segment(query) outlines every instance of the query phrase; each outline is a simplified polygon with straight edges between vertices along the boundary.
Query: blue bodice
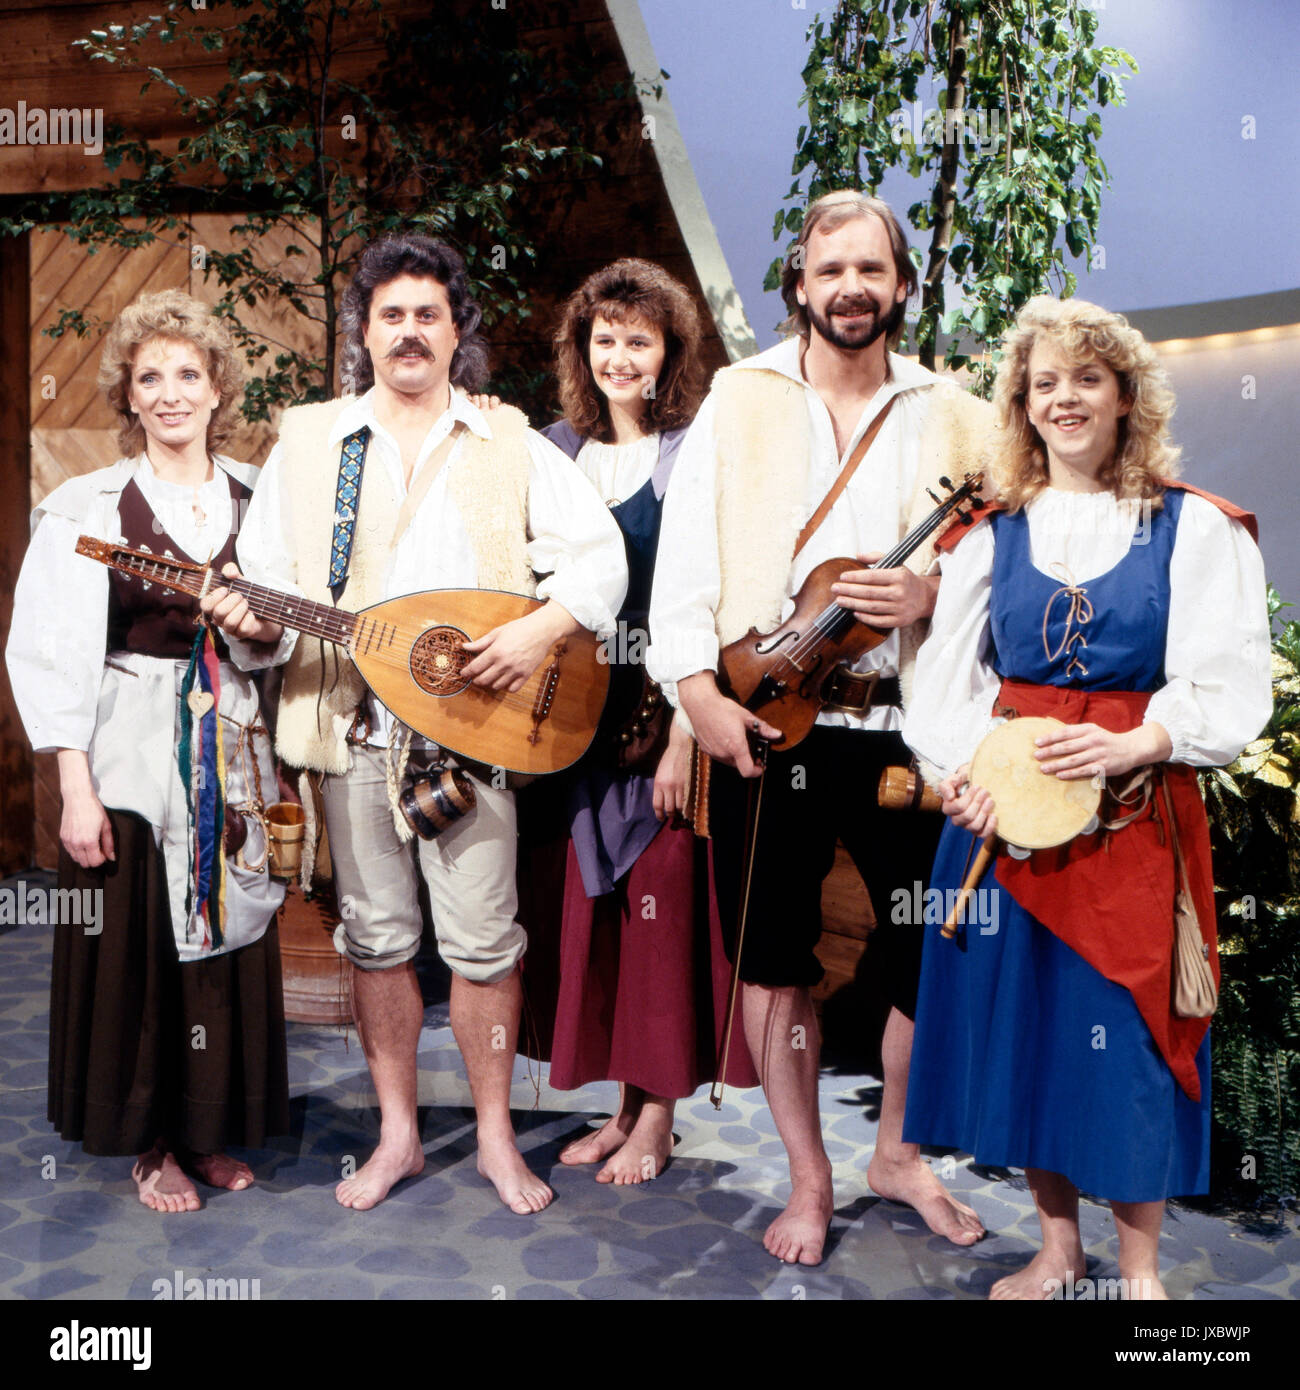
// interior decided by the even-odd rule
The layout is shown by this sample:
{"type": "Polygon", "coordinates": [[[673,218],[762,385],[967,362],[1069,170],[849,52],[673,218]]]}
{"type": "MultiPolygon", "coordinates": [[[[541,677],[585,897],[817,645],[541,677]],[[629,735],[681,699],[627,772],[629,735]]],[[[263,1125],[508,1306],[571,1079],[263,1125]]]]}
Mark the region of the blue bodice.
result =
{"type": "Polygon", "coordinates": [[[1145,513],[1127,552],[1114,567],[1082,584],[1041,572],[1031,563],[1028,521],[1024,512],[994,514],[990,519],[995,539],[990,618],[994,669],[1004,678],[1084,690],[1153,691],[1163,686],[1170,592],[1169,567],[1184,495],[1180,489],[1165,491],[1162,508],[1145,513]]]}

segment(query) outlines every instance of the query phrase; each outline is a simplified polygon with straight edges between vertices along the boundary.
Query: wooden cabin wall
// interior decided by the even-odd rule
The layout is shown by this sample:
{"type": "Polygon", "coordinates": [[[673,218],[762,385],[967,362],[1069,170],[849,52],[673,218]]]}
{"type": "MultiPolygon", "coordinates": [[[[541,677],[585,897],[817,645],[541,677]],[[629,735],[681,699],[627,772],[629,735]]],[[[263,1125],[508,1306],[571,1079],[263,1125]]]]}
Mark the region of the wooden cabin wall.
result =
{"type": "MultiPolygon", "coordinates": [[[[28,536],[26,499],[28,490],[30,421],[27,360],[23,351],[0,351],[0,493],[9,503],[0,509],[0,645],[7,647],[13,609],[13,594],[28,536]]],[[[35,837],[33,759],[13,697],[6,670],[0,664],[0,874],[32,864],[35,837]]],[[[0,340],[7,345],[25,344],[30,314],[29,236],[0,241],[0,340]]]]}
{"type": "MultiPolygon", "coordinates": [[[[194,216],[171,241],[128,251],[101,249],[92,255],[56,227],[38,229],[20,243],[0,243],[6,324],[21,324],[5,341],[27,344],[27,354],[5,353],[2,470],[8,497],[36,503],[63,480],[115,460],[114,421],[95,384],[104,328],[122,307],[143,291],[178,286],[211,303],[219,292],[195,265],[194,248],[228,245],[234,214],[194,216]],[[90,336],[52,338],[45,332],[67,308],[84,309],[100,329],[90,336]]],[[[528,309],[490,331],[494,370],[508,361],[536,374],[549,371],[557,307],[583,277],[615,257],[640,256],[663,264],[696,294],[706,332],[705,353],[710,371],[727,360],[669,201],[634,94],[592,108],[585,138],[602,156],[603,168],[541,178],[520,200],[521,218],[538,250],[537,263],[525,272],[528,309]]],[[[190,129],[177,113],[173,96],[157,83],[141,94],[143,72],[91,62],[70,44],[94,29],[137,21],[158,10],[153,0],[101,3],[0,0],[0,47],[6,56],[5,106],[102,108],[106,124],[120,120],[162,150],[172,148],[190,129]]],[[[0,872],[57,862],[59,806],[53,755],[32,761],[5,679],[0,676],[0,762],[6,773],[5,830],[0,841],[0,872]]],[[[561,80],[582,65],[599,88],[630,80],[604,0],[573,0],[562,6],[540,0],[510,0],[519,41],[561,80]]],[[[101,160],[85,155],[80,147],[0,146],[0,195],[73,190],[100,182],[107,176],[101,160]]],[[[156,45],[150,55],[196,94],[213,94],[228,77],[220,55],[156,45]]],[[[27,541],[26,505],[11,506],[0,543],[0,627],[6,635],[12,591],[27,541]]],[[[337,75],[359,83],[377,79],[382,51],[365,15],[356,13],[337,75]]],[[[314,328],[292,315],[253,314],[245,324],[275,343],[320,351],[314,328]]],[[[228,447],[233,456],[260,464],[274,439],[274,425],[246,426],[228,447]]],[[[389,17],[424,20],[427,0],[387,0],[389,17]]],[[[259,239],[261,257],[283,255],[284,237],[259,239]]],[[[482,0],[447,0],[444,11],[481,5],[482,0]]],[[[196,18],[210,23],[219,6],[215,0],[196,18]]],[[[317,267],[306,263],[298,273],[308,278],[317,267]]],[[[553,131],[561,141],[575,132],[553,131]]]]}

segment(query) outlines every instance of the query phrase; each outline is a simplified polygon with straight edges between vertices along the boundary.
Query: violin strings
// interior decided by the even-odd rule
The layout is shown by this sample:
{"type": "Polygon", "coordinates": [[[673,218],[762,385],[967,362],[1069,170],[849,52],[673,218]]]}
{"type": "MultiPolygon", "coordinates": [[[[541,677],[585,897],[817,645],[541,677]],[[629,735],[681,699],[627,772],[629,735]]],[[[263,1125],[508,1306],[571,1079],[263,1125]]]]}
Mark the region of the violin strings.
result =
{"type": "MultiPolygon", "coordinates": [[[[809,634],[801,634],[795,645],[782,655],[769,674],[780,679],[786,679],[790,669],[798,670],[798,662],[814,655],[824,643],[835,638],[835,629],[846,619],[853,621],[853,611],[833,602],[812,620],[809,634]]],[[[973,480],[968,480],[947,502],[924,519],[891,551],[867,568],[874,569],[894,568],[911,553],[967,498],[975,489],[973,480]]]]}

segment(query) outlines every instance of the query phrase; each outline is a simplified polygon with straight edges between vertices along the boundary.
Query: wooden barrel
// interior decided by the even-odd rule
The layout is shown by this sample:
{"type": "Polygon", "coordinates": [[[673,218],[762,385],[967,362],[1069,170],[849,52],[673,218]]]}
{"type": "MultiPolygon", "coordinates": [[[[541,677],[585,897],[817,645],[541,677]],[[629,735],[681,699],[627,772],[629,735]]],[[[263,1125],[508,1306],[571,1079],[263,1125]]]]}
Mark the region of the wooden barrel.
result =
{"type": "Polygon", "coordinates": [[[287,1020],[315,1024],[348,1024],[353,1022],[349,993],[349,971],[346,959],[335,950],[332,934],[339,920],[334,894],[328,884],[319,885],[309,901],[295,884],[290,886],[278,918],[285,1016],[287,1020]]]}

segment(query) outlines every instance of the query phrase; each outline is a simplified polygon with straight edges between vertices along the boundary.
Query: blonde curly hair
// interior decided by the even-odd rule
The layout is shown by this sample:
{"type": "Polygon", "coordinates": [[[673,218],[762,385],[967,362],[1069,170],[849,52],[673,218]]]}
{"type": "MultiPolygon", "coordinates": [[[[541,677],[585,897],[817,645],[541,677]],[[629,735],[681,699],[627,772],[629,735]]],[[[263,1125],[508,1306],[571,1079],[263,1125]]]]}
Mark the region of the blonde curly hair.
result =
{"type": "Polygon", "coordinates": [[[993,470],[999,496],[1010,512],[1021,508],[1049,483],[1046,452],[1042,439],[1027,416],[1028,364],[1033,347],[1045,338],[1076,364],[1099,360],[1117,373],[1121,399],[1131,403],[1130,411],[1119,419],[1116,454],[1098,472],[1098,479],[1119,498],[1151,499],[1158,506],[1165,479],[1177,476],[1180,450],[1170,442],[1168,430],[1176,403],[1167,376],[1144,337],[1123,316],[1082,300],[1038,296],[1025,303],[1012,330],[1004,337],[993,397],[1004,442],[993,470]]]}
{"type": "Polygon", "coordinates": [[[210,454],[217,451],[239,424],[238,401],[245,374],[228,329],[201,301],[178,289],[143,294],[120,312],[107,333],[96,381],[119,419],[117,441],[124,457],[135,457],[145,450],[146,435],[137,415],[131,409],[128,392],[135,356],[140,347],[154,338],[174,339],[190,343],[204,355],[208,377],[220,399],[208,423],[206,445],[210,454]]]}

